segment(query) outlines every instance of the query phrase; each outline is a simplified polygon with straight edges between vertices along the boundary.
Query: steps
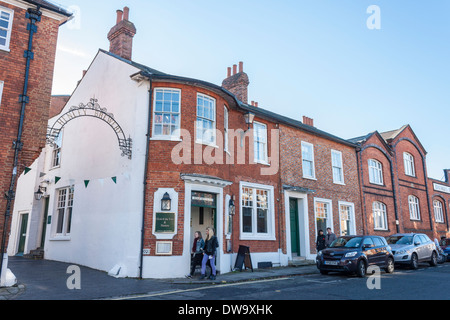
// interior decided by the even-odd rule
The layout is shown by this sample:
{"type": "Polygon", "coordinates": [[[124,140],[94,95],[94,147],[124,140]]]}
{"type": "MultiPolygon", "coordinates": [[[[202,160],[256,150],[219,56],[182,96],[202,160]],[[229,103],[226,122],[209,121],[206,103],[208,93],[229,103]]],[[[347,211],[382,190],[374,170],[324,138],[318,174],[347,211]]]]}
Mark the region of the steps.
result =
{"type": "Polygon", "coordinates": [[[315,265],[315,261],[311,260],[308,260],[304,257],[293,257],[293,259],[289,261],[288,265],[293,267],[306,266],[311,265],[315,265]]]}
{"type": "Polygon", "coordinates": [[[23,255],[23,257],[29,259],[40,260],[44,259],[44,249],[42,248],[38,248],[34,250],[29,251],[31,252],[23,255]]]}

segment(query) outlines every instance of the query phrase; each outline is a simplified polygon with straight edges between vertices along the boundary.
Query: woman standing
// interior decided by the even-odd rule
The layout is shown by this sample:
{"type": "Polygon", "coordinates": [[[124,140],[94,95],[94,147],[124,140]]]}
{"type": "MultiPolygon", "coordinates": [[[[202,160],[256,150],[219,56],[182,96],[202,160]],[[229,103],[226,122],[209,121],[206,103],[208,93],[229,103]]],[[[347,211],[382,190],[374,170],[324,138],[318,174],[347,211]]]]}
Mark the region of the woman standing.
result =
{"type": "Polygon", "coordinates": [[[202,263],[203,254],[202,256],[202,254],[205,246],[205,242],[202,238],[201,232],[197,231],[194,235],[194,240],[193,245],[191,251],[191,269],[190,274],[185,277],[189,278],[193,278],[191,277],[194,275],[196,266],[202,263]]]}
{"type": "Polygon", "coordinates": [[[217,238],[214,234],[214,230],[211,226],[206,229],[206,238],[203,257],[202,262],[201,275],[200,279],[204,279],[206,270],[206,264],[209,259],[210,263],[211,269],[211,274],[209,278],[212,280],[216,280],[216,271],[215,264],[216,250],[219,245],[217,238]]]}
{"type": "Polygon", "coordinates": [[[319,230],[319,235],[317,237],[316,243],[316,247],[317,253],[322,250],[326,248],[326,240],[325,236],[323,232],[323,230],[319,230]]]}

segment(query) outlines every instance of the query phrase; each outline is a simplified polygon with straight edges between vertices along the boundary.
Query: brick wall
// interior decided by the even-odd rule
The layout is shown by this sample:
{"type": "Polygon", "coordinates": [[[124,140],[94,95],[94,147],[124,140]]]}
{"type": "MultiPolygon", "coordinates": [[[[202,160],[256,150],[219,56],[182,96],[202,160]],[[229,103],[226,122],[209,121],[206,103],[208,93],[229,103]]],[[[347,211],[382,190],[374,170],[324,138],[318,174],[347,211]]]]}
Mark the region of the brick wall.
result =
{"type": "MultiPolygon", "coordinates": [[[[14,10],[14,17],[10,45],[10,52],[0,51],[0,65],[8,67],[0,69],[0,80],[4,81],[4,86],[0,109],[0,127],[2,133],[0,137],[0,194],[0,228],[3,228],[4,214],[6,207],[6,201],[3,195],[9,188],[12,172],[14,152],[12,145],[17,138],[21,105],[18,100],[23,90],[25,74],[25,63],[24,52],[28,47],[29,32],[27,30],[27,25],[30,21],[25,16],[27,11],[0,1],[0,5],[14,10]]],[[[18,170],[18,175],[36,159],[45,143],[46,128],[48,119],[57,39],[59,26],[59,22],[43,15],[41,22],[37,22],[38,30],[34,37],[33,44],[34,59],[31,63],[29,81],[28,94],[30,101],[26,106],[25,120],[22,138],[23,148],[20,154],[18,170]]]]}
{"type": "Polygon", "coordinates": [[[314,198],[319,198],[332,200],[333,224],[333,228],[336,235],[340,235],[339,205],[339,201],[349,202],[354,203],[356,231],[359,234],[363,232],[362,215],[359,184],[357,170],[357,161],[355,148],[307,132],[296,128],[284,125],[280,125],[280,143],[281,165],[281,174],[282,184],[301,187],[314,190],[314,193],[308,195],[309,235],[311,248],[311,252],[315,253],[316,228],[315,223],[314,198]],[[302,165],[302,152],[301,143],[302,141],[314,144],[315,175],[315,179],[311,179],[303,178],[302,165]],[[344,178],[344,184],[337,184],[333,182],[331,155],[331,150],[341,151],[342,155],[344,178]]]}

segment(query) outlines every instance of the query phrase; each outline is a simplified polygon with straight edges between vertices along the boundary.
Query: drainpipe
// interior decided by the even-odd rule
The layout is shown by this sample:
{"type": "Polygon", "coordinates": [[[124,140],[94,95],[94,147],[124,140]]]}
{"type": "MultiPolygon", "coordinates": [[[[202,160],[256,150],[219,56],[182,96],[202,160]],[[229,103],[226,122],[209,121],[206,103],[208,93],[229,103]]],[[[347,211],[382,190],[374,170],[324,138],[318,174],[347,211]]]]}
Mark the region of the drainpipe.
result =
{"type": "Polygon", "coordinates": [[[152,79],[148,76],[149,82],[149,91],[148,124],[146,138],[146,151],[145,162],[144,169],[145,167],[143,186],[144,184],[143,197],[143,203],[141,235],[140,258],[139,274],[139,278],[142,279],[143,273],[143,251],[144,247],[145,227],[146,208],[147,188],[148,169],[149,153],[149,147],[151,131],[152,109],[152,79]]]}
{"type": "Polygon", "coordinates": [[[1,245],[0,251],[1,255],[0,264],[0,281],[3,277],[2,273],[5,250],[8,221],[11,214],[11,209],[12,203],[15,197],[15,187],[18,170],[19,154],[23,147],[22,136],[24,123],[26,104],[29,103],[28,90],[29,74],[31,62],[34,58],[33,47],[33,37],[38,28],[36,23],[41,21],[41,16],[42,14],[40,10],[41,6],[38,5],[36,9],[29,8],[26,13],[26,18],[30,20],[27,26],[29,32],[28,49],[24,52],[24,56],[26,59],[25,76],[23,90],[22,94],[19,97],[19,103],[21,103],[21,108],[17,139],[13,142],[14,154],[13,168],[9,190],[6,194],[7,203],[5,212],[1,245]]]}

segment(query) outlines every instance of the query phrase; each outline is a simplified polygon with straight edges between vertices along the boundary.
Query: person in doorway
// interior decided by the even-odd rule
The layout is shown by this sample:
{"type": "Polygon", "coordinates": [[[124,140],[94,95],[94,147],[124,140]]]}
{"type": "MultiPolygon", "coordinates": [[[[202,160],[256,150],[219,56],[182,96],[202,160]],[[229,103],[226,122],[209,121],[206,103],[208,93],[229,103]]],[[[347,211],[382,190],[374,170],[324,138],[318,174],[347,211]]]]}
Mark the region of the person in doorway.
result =
{"type": "Polygon", "coordinates": [[[326,240],[325,244],[327,248],[330,247],[330,246],[333,242],[334,241],[336,240],[336,235],[332,232],[331,228],[328,227],[327,230],[326,240]]]}
{"type": "Polygon", "coordinates": [[[318,252],[326,248],[326,243],[325,245],[326,240],[325,236],[323,232],[323,230],[319,230],[319,233],[317,237],[316,244],[316,248],[317,252],[318,252]]]}
{"type": "Polygon", "coordinates": [[[194,234],[194,238],[193,245],[191,249],[191,267],[190,274],[185,277],[190,278],[195,274],[195,269],[197,265],[201,265],[203,256],[203,251],[205,246],[205,242],[203,239],[200,231],[196,231],[194,234]]]}
{"type": "Polygon", "coordinates": [[[206,237],[204,250],[202,262],[201,275],[200,279],[205,279],[206,265],[209,259],[211,270],[211,274],[209,278],[212,280],[216,280],[216,273],[215,262],[217,247],[219,246],[217,238],[214,234],[214,230],[211,226],[206,229],[206,237]]]}

